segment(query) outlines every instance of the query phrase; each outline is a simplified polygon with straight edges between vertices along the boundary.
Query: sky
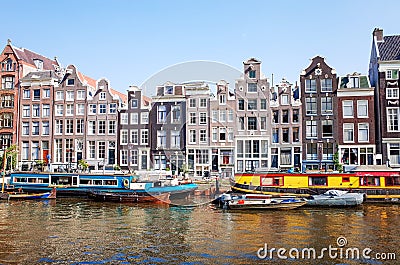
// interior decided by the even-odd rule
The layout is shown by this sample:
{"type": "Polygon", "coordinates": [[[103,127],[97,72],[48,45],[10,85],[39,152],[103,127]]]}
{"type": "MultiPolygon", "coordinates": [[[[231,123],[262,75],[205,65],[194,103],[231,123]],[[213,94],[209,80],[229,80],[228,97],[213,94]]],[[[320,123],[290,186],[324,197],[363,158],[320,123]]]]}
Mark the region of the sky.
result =
{"type": "MultiPolygon", "coordinates": [[[[400,8],[400,1],[341,0],[329,1],[287,1],[283,0],[247,1],[200,0],[196,1],[154,0],[118,0],[114,1],[96,0],[62,0],[58,1],[44,0],[30,1],[22,0],[17,2],[9,1],[2,3],[3,13],[7,10],[12,13],[3,18],[0,33],[0,44],[6,45],[7,39],[11,39],[14,46],[26,48],[50,58],[56,56],[63,67],[73,63],[82,73],[95,79],[106,77],[114,89],[124,92],[132,85],[141,86],[147,82],[146,93],[150,97],[156,82],[160,85],[167,81],[182,82],[175,76],[157,75],[161,71],[186,62],[201,61],[216,62],[241,71],[245,60],[254,57],[262,61],[262,72],[275,84],[279,83],[284,76],[290,83],[298,82],[301,71],[309,66],[311,58],[317,55],[325,57],[327,63],[341,75],[356,72],[367,74],[373,31],[376,27],[382,28],[385,35],[400,35],[398,12],[400,8]],[[148,79],[153,79],[152,83],[148,85],[148,79]]],[[[222,70],[220,79],[228,79],[222,70]]],[[[198,80],[205,78],[200,74],[198,80]]]]}

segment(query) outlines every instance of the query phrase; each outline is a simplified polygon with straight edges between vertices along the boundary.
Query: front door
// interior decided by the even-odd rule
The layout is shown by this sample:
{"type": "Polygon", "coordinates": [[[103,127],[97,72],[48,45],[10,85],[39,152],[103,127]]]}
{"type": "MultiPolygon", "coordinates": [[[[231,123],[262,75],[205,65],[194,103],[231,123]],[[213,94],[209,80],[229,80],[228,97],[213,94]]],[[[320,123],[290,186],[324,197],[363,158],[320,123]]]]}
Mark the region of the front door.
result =
{"type": "Polygon", "coordinates": [[[108,164],[110,165],[114,165],[115,163],[115,149],[109,149],[108,156],[108,164]]]}

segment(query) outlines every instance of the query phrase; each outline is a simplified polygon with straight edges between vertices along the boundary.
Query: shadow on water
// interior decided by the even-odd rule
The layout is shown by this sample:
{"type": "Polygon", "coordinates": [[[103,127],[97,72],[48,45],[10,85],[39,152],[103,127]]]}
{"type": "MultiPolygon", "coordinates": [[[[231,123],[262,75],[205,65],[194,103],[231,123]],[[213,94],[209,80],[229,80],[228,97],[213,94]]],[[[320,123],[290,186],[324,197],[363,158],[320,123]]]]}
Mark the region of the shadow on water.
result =
{"type": "Polygon", "coordinates": [[[337,209],[325,209],[301,208],[289,211],[254,211],[232,212],[219,209],[209,204],[136,204],[102,203],[71,199],[57,199],[54,203],[41,201],[0,203],[0,264],[269,264],[382,264],[370,261],[323,258],[319,260],[280,260],[275,254],[272,258],[260,259],[256,252],[266,244],[272,248],[310,248],[321,249],[330,245],[336,246],[339,235],[347,239],[348,247],[371,248],[376,252],[396,252],[400,245],[399,210],[398,206],[365,205],[359,208],[337,209]]]}

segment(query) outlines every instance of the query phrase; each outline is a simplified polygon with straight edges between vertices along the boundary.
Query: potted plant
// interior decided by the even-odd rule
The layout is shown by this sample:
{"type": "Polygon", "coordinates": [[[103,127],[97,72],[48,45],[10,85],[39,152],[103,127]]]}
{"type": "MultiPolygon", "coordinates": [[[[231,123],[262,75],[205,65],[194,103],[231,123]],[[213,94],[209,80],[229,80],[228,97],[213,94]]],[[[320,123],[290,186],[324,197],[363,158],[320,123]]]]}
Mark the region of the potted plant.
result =
{"type": "Polygon", "coordinates": [[[83,159],[82,159],[78,161],[78,166],[82,169],[80,170],[85,171],[87,170],[89,166],[87,162],[88,161],[86,161],[83,159]]]}

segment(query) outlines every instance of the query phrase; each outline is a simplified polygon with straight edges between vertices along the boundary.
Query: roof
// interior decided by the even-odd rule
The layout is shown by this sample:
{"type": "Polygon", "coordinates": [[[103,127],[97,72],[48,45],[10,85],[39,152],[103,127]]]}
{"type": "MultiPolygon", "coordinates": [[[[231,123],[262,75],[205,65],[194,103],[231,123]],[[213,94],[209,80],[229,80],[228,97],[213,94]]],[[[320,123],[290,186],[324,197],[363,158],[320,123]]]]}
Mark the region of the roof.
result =
{"type": "Polygon", "coordinates": [[[110,91],[111,89],[111,93],[120,97],[123,103],[126,103],[127,101],[127,95],[124,94],[116,90],[111,88],[110,91]]]}
{"type": "Polygon", "coordinates": [[[37,67],[36,66],[34,62],[34,59],[38,59],[43,61],[43,69],[46,70],[54,70],[54,65],[59,65],[57,61],[56,60],[52,60],[46,57],[34,52],[24,48],[19,48],[12,46],[11,46],[15,53],[18,59],[19,59],[33,66],[33,67],[37,67]]]}
{"type": "Polygon", "coordinates": [[[56,73],[55,75],[54,71],[40,71],[36,72],[31,72],[26,75],[21,79],[22,81],[29,80],[41,80],[46,79],[57,78],[56,73]]]}
{"type": "Polygon", "coordinates": [[[383,40],[382,42],[378,42],[378,47],[380,56],[380,60],[383,61],[400,60],[400,35],[396,35],[394,36],[384,36],[383,40]]]}
{"type": "Polygon", "coordinates": [[[340,88],[348,88],[348,84],[350,80],[349,81],[349,77],[359,77],[359,87],[357,88],[370,88],[370,86],[368,78],[366,75],[348,75],[346,76],[340,77],[339,80],[340,84],[340,88]]]}
{"type": "Polygon", "coordinates": [[[96,80],[93,79],[85,75],[80,72],[78,72],[78,75],[82,82],[86,81],[88,85],[94,88],[96,88],[96,80]]]}

